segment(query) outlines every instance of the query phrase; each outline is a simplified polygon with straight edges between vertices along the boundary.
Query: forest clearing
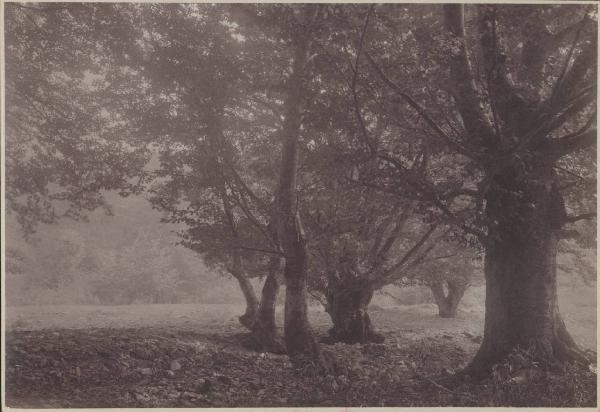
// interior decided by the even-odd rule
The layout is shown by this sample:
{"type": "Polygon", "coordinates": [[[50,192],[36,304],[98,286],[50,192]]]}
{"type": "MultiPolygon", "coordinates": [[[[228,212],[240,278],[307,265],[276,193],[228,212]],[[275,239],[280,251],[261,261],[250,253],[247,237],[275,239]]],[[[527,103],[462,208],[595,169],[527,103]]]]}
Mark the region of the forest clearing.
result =
{"type": "MultiPolygon", "coordinates": [[[[104,407],[201,407],[376,406],[477,406],[484,399],[488,406],[559,406],[574,404],[588,406],[594,404],[595,374],[591,371],[573,386],[556,391],[553,398],[539,401],[535,386],[552,384],[552,379],[538,377],[532,382],[506,379],[481,383],[475,389],[465,386],[449,390],[435,385],[445,380],[444,371],[452,372],[465,365],[478,349],[483,331],[483,310],[475,296],[466,296],[456,318],[444,319],[437,316],[434,303],[369,308],[374,322],[386,337],[385,344],[357,346],[336,343],[330,350],[345,361],[338,374],[320,377],[313,371],[295,371],[286,355],[253,351],[243,346],[243,330],[237,318],[244,309],[242,304],[188,304],[97,306],[65,305],[10,307],[7,318],[10,385],[7,390],[7,405],[27,408],[104,407]],[[315,391],[314,379],[320,379],[319,391],[315,391]],[[62,386],[53,385],[56,379],[63,380],[62,386]],[[106,379],[111,373],[115,380],[106,379]]],[[[587,349],[596,349],[595,298],[580,286],[563,289],[563,295],[576,294],[580,299],[564,296],[563,304],[566,321],[575,338],[587,349]]],[[[332,322],[320,306],[309,307],[309,317],[317,336],[326,336],[332,322]]],[[[277,308],[277,321],[283,322],[282,307],[277,308]]]]}
{"type": "Polygon", "coordinates": [[[536,4],[384,3],[113,3],[3,2],[4,91],[2,229],[5,404],[21,408],[155,407],[450,406],[597,407],[597,153],[598,3],[550,1],[536,4]]]}

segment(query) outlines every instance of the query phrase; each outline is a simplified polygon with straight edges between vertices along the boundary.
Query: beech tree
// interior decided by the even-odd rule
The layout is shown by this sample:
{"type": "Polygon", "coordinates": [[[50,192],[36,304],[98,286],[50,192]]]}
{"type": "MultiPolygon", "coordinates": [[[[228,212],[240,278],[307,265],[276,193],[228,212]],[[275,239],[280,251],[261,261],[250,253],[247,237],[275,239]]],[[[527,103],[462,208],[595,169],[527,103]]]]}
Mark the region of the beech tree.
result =
{"type": "MultiPolygon", "coordinates": [[[[450,234],[448,228],[435,222],[428,221],[428,216],[419,211],[418,202],[395,199],[389,195],[379,193],[374,189],[357,186],[348,179],[335,182],[334,187],[324,185],[320,192],[305,197],[310,200],[310,205],[305,206],[306,227],[311,236],[311,266],[310,285],[312,290],[323,297],[323,303],[333,322],[333,327],[330,331],[330,340],[349,343],[382,342],[384,337],[377,333],[368,313],[367,308],[375,292],[385,286],[394,283],[400,279],[413,277],[434,253],[440,255],[438,244],[450,234]]],[[[335,162],[336,167],[342,170],[341,162],[335,162]]]]}
{"type": "MultiPolygon", "coordinates": [[[[476,373],[502,358],[506,353],[519,346],[533,349],[542,359],[574,359],[587,361],[567,331],[558,309],[556,285],[556,256],[559,232],[565,224],[579,218],[568,214],[558,185],[555,167],[560,158],[571,152],[596,145],[596,131],[594,126],[596,86],[596,33],[587,11],[583,10],[580,22],[570,22],[578,25],[564,63],[558,73],[540,63],[529,65],[527,79],[535,94],[524,96],[509,75],[508,50],[503,46],[502,37],[509,35],[497,29],[502,17],[507,18],[516,10],[487,6],[478,9],[479,34],[483,58],[481,64],[485,71],[492,116],[485,118],[470,87],[476,81],[469,66],[469,57],[465,43],[464,7],[446,6],[444,10],[446,27],[459,42],[459,51],[451,61],[451,78],[454,84],[457,107],[464,123],[467,142],[478,140],[476,147],[483,151],[484,179],[480,189],[486,204],[485,211],[488,232],[485,239],[486,319],[483,344],[468,370],[476,373]],[[544,88],[543,82],[532,82],[532,77],[547,80],[551,87],[544,88]]],[[[536,57],[525,48],[519,57],[528,61],[545,60],[558,51],[560,42],[556,41],[544,50],[536,49],[536,57]]]]}
{"type": "Polygon", "coordinates": [[[131,141],[149,148],[154,158],[144,170],[138,166],[137,172],[143,185],[150,189],[150,199],[156,207],[166,212],[166,220],[184,225],[182,243],[201,254],[214,268],[232,274],[238,281],[247,301],[247,311],[240,319],[247,327],[252,328],[259,306],[248,277],[263,274],[271,267],[262,256],[243,248],[244,241],[257,249],[264,240],[265,202],[259,202],[259,196],[269,197],[268,191],[260,181],[261,171],[270,169],[262,157],[258,159],[251,152],[261,150],[271,123],[269,109],[258,107],[255,100],[240,99],[240,95],[258,99],[264,80],[257,75],[248,82],[248,67],[255,73],[260,73],[260,63],[242,57],[241,49],[242,35],[236,34],[235,25],[227,15],[227,8],[186,5],[141,5],[100,6],[93,21],[106,29],[103,51],[121,64],[109,73],[100,72],[98,83],[125,86],[111,102],[127,122],[123,126],[131,135],[131,141]],[[252,182],[244,182],[239,174],[257,176],[252,182]],[[239,155],[240,143],[244,149],[244,158],[239,155]],[[137,83],[131,84],[131,77],[137,78],[137,83]],[[197,76],[199,69],[205,76],[197,76]]]}
{"type": "MultiPolygon", "coordinates": [[[[231,129],[241,130],[248,125],[248,113],[260,119],[269,109],[261,111],[245,101],[234,102],[231,92],[245,74],[240,66],[240,39],[225,17],[225,8],[198,8],[194,6],[112,5],[95,4],[73,5],[12,5],[7,10],[7,70],[9,110],[7,116],[8,210],[16,215],[26,233],[31,233],[38,222],[53,223],[62,215],[77,218],[86,218],[82,212],[102,206],[110,210],[102,195],[104,190],[118,190],[123,194],[138,193],[149,183],[156,182],[155,205],[172,212],[167,220],[180,223],[191,216],[176,208],[178,193],[188,190],[185,196],[203,204],[204,217],[213,218],[216,208],[223,230],[198,230],[202,222],[196,219],[182,240],[197,249],[202,240],[210,240],[202,250],[207,260],[232,273],[238,280],[248,303],[247,313],[240,320],[251,328],[259,306],[246,274],[254,276],[272,267],[254,253],[246,253],[238,246],[245,241],[256,244],[261,235],[254,236],[248,220],[252,217],[239,209],[249,189],[240,179],[233,163],[231,138],[223,138],[228,131],[219,126],[221,121],[236,120],[231,129]],[[145,166],[151,153],[160,154],[160,170],[152,175],[145,166]],[[245,111],[241,116],[226,118],[224,110],[239,109],[242,103],[245,111]],[[199,67],[211,74],[203,83],[195,74],[199,67]],[[194,181],[180,172],[191,165],[195,167],[194,181]],[[195,128],[200,133],[196,141],[189,134],[195,128]],[[171,198],[165,203],[165,187],[169,188],[171,198]],[[212,127],[207,134],[202,126],[208,124],[212,127]],[[212,49],[204,49],[211,41],[215,42],[212,49]],[[189,38],[195,34],[200,35],[193,43],[189,38]],[[191,158],[187,149],[197,149],[191,158]],[[86,50],[85,54],[73,54],[78,50],[86,50]],[[211,137],[201,142],[203,134],[211,137]],[[202,186],[210,191],[199,191],[202,186]]],[[[252,146],[247,140],[258,132],[255,125],[244,137],[246,147],[252,146]]],[[[253,195],[264,189],[255,183],[253,195]]]]}
{"type": "MultiPolygon", "coordinates": [[[[313,97],[311,107],[305,118],[311,134],[305,149],[303,189],[300,195],[303,218],[310,239],[309,248],[311,256],[311,288],[323,298],[323,302],[333,321],[330,339],[353,343],[357,342],[380,341],[384,338],[376,332],[367,312],[367,307],[375,291],[411,273],[442,238],[449,234],[449,230],[430,207],[421,201],[419,193],[402,187],[405,191],[400,199],[390,190],[381,190],[380,185],[372,185],[388,172],[371,154],[388,143],[394,145],[394,151],[402,156],[412,157],[411,171],[417,175],[427,164],[427,150],[436,153],[417,139],[392,140],[400,131],[397,119],[381,113],[379,96],[371,100],[363,99],[358,86],[372,89],[364,75],[359,71],[365,38],[371,39],[373,30],[367,32],[370,24],[378,24],[375,19],[370,19],[374,7],[334,7],[329,18],[334,27],[325,47],[319,43],[321,53],[316,59],[320,93],[313,97]],[[352,21],[358,21],[362,30],[355,37],[349,29],[352,21]],[[367,152],[360,147],[367,141],[367,152]]],[[[401,186],[393,183],[394,188],[401,186]]]]}
{"type": "MultiPolygon", "coordinates": [[[[239,174],[241,161],[234,145],[240,142],[239,134],[243,127],[253,127],[244,116],[236,114],[240,111],[239,95],[246,89],[247,83],[240,81],[245,75],[240,53],[240,41],[235,38],[235,31],[226,25],[229,21],[225,9],[178,5],[170,5],[144,11],[148,41],[142,43],[139,53],[145,55],[140,65],[150,84],[151,106],[145,113],[136,115],[141,118],[150,142],[155,142],[159,165],[152,177],[152,203],[167,214],[165,220],[174,223],[183,223],[182,244],[199,253],[210,266],[231,275],[238,281],[246,302],[246,313],[239,318],[243,325],[251,329],[258,310],[259,303],[249,278],[257,275],[256,269],[260,269],[260,262],[255,253],[243,249],[245,244],[264,244],[252,223],[256,223],[261,230],[265,225],[261,222],[248,220],[254,217],[247,206],[245,217],[243,207],[246,193],[239,190],[240,182],[246,188],[239,174]],[[199,40],[190,42],[190,36],[199,40]],[[196,75],[199,69],[203,76],[196,75]]],[[[246,130],[245,139],[257,130],[246,130]]]]}
{"type": "Polygon", "coordinates": [[[418,273],[412,274],[414,278],[431,289],[435,302],[438,307],[439,316],[443,318],[452,318],[456,317],[458,306],[464,294],[471,284],[474,272],[480,269],[480,260],[475,249],[459,243],[442,242],[437,248],[435,256],[431,256],[416,269],[418,273]]]}
{"type": "MultiPolygon", "coordinates": [[[[85,219],[85,212],[101,207],[110,212],[102,191],[115,190],[125,194],[140,192],[139,173],[148,159],[146,149],[137,145],[120,114],[115,83],[98,80],[122,69],[122,62],[106,51],[107,43],[106,33],[98,28],[103,18],[103,4],[28,4],[10,3],[5,6],[6,130],[6,211],[17,219],[26,235],[33,234],[38,223],[55,223],[59,218],[85,219]]],[[[129,78],[127,82],[120,84],[123,90],[131,86],[135,79],[129,78]]]]}
{"type": "Polygon", "coordinates": [[[320,353],[309,323],[307,313],[307,279],[308,261],[307,242],[298,209],[297,189],[299,154],[299,142],[302,126],[302,114],[306,101],[305,91],[309,75],[309,60],[312,50],[312,38],[319,16],[319,7],[314,5],[290,6],[288,13],[291,25],[288,41],[290,45],[292,55],[290,73],[285,85],[284,118],[281,130],[282,137],[281,164],[273,217],[278,239],[285,256],[284,276],[286,283],[285,318],[284,328],[287,353],[293,357],[303,356],[319,359],[320,353]]]}
{"type": "MultiPolygon", "coordinates": [[[[382,57],[378,39],[372,49],[364,41],[364,53],[369,75],[388,98],[385,102],[389,112],[414,113],[431,136],[423,138],[444,148],[440,156],[430,158],[429,163],[437,162],[438,170],[427,168],[418,174],[412,173],[405,160],[396,153],[373,146],[368,129],[363,131],[372,154],[390,174],[379,178],[381,190],[394,190],[399,197],[414,192],[437,208],[441,217],[481,243],[485,251],[486,311],[484,338],[480,350],[465,372],[478,377],[516,348],[530,350],[534,357],[547,362],[571,360],[588,361],[568,333],[558,311],[556,283],[556,253],[559,237],[564,225],[596,215],[592,211],[571,216],[561,192],[560,159],[596,145],[595,112],[596,83],[596,20],[591,11],[582,6],[556,6],[528,9],[530,19],[512,19],[525,11],[517,6],[477,6],[447,5],[426,16],[431,29],[407,34],[406,46],[419,47],[428,42],[434,47],[429,68],[424,73],[425,78],[433,74],[433,85],[440,85],[439,93],[428,95],[426,87],[412,91],[398,83],[406,78],[403,73],[393,72],[393,65],[379,63],[399,56],[382,57]],[[438,167],[449,160],[456,167],[453,174],[438,167]],[[404,178],[403,192],[390,185],[404,178]],[[538,44],[536,34],[545,31],[545,42],[538,44]]],[[[381,17],[386,23],[375,27],[379,31],[392,29],[395,24],[381,17]]]]}

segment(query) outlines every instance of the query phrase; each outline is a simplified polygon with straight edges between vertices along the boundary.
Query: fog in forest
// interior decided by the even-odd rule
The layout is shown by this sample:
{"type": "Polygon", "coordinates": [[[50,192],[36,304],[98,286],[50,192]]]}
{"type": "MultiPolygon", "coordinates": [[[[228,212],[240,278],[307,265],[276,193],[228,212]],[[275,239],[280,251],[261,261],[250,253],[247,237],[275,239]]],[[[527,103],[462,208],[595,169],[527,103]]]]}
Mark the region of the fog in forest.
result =
{"type": "MultiPolygon", "coordinates": [[[[161,213],[152,209],[147,200],[138,196],[122,198],[115,194],[107,193],[112,215],[100,210],[90,214],[87,222],[64,222],[60,225],[42,225],[32,238],[25,240],[14,221],[8,220],[7,237],[7,304],[16,307],[8,309],[8,327],[34,327],[50,320],[42,313],[54,310],[47,305],[58,305],[57,311],[67,318],[81,311],[71,305],[109,306],[113,305],[194,304],[203,305],[226,304],[229,318],[234,319],[244,310],[244,297],[236,280],[230,275],[216,267],[208,267],[199,255],[178,244],[177,225],[161,222],[161,213]],[[39,309],[21,306],[44,306],[39,309]]],[[[575,248],[559,254],[559,300],[562,313],[570,327],[582,332],[583,344],[590,348],[596,348],[596,310],[595,249],[584,249],[571,245],[575,248]]],[[[375,295],[371,303],[372,307],[409,311],[422,316],[436,316],[438,310],[431,289],[422,281],[417,280],[408,284],[389,285],[375,295]]],[[[482,268],[479,264],[459,305],[459,315],[477,331],[483,328],[485,292],[482,268]]],[[[329,322],[322,303],[313,297],[309,301],[312,310],[323,313],[323,321],[329,322]]],[[[255,290],[259,292],[265,280],[265,275],[251,279],[255,290]]],[[[279,310],[283,310],[284,296],[283,292],[278,299],[279,310]]],[[[90,308],[91,314],[85,314],[89,322],[96,309],[90,308]]],[[[69,321],[57,320],[58,325],[69,321]]]]}
{"type": "Polygon", "coordinates": [[[6,405],[19,408],[476,406],[591,407],[597,404],[597,156],[598,9],[593,4],[440,4],[14,3],[3,3],[5,101],[3,207],[4,244],[5,396],[6,405]]]}

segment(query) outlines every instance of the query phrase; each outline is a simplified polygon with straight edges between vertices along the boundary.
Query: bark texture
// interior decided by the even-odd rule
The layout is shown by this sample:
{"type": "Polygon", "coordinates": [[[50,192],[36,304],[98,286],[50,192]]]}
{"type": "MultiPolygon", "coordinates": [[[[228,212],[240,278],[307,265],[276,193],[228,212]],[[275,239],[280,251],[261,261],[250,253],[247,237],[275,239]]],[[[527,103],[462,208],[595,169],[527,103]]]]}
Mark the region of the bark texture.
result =
{"type": "Polygon", "coordinates": [[[374,291],[368,283],[364,282],[335,282],[330,280],[326,295],[327,299],[327,304],[326,311],[330,315],[333,325],[329,332],[331,340],[335,342],[342,342],[351,344],[372,342],[381,343],[384,341],[384,337],[376,332],[368,313],[367,308],[372,298],[374,291]]]}
{"type": "Polygon", "coordinates": [[[320,360],[320,351],[317,343],[313,335],[311,327],[308,320],[307,311],[307,298],[306,267],[307,259],[305,247],[301,249],[299,255],[287,259],[284,274],[286,281],[285,317],[284,330],[286,348],[289,355],[293,357],[298,356],[305,357],[309,357],[316,360],[320,360]]]}
{"type": "Polygon", "coordinates": [[[429,286],[430,286],[439,311],[439,316],[443,318],[452,318],[456,317],[458,306],[468,286],[467,282],[461,279],[449,279],[451,280],[444,281],[438,280],[430,282],[429,286]]]}
{"type": "Polygon", "coordinates": [[[280,287],[279,281],[277,277],[277,272],[280,266],[280,258],[272,258],[270,263],[269,274],[263,286],[261,300],[255,320],[252,326],[252,336],[254,345],[256,349],[276,353],[285,353],[284,343],[278,335],[276,326],[275,317],[276,302],[280,287]]]}
{"type": "Polygon", "coordinates": [[[520,170],[512,169],[497,177],[489,191],[487,199],[487,219],[492,222],[485,256],[486,300],[484,339],[476,356],[465,372],[475,376],[488,373],[492,365],[500,361],[515,349],[527,350],[536,360],[548,364],[555,361],[578,360],[586,362],[586,358],[570,336],[560,315],[557,298],[556,257],[559,231],[565,220],[566,214],[562,197],[552,182],[552,165],[541,163],[532,167],[524,180],[520,170]]]}

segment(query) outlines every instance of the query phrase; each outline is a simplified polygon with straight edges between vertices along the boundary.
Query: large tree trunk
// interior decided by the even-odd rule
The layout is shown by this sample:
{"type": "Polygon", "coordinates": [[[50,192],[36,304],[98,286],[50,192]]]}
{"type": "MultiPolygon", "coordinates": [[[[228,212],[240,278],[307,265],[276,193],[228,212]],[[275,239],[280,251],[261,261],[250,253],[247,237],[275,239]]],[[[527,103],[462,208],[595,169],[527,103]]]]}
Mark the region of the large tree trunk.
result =
{"type": "Polygon", "coordinates": [[[376,332],[368,313],[367,308],[372,298],[374,292],[370,285],[365,282],[336,282],[331,278],[326,292],[327,302],[326,312],[330,315],[333,325],[329,332],[331,340],[352,344],[359,343],[375,342],[380,343],[384,342],[384,337],[376,332]]]}
{"type": "Polygon", "coordinates": [[[486,310],[483,342],[476,356],[465,372],[473,376],[479,376],[488,372],[492,365],[500,361],[512,351],[518,348],[528,351],[536,360],[547,364],[556,361],[575,360],[586,361],[567,331],[560,315],[557,300],[556,259],[558,232],[565,220],[566,213],[561,195],[551,182],[552,170],[550,165],[531,165],[531,171],[510,170],[495,178],[487,194],[487,217],[490,222],[489,237],[485,257],[486,295],[486,310]]]}
{"type": "MultiPolygon", "coordinates": [[[[595,137],[583,134],[574,142],[568,138],[566,147],[558,149],[545,134],[560,127],[570,116],[561,114],[558,121],[548,121],[547,107],[555,105],[558,100],[544,101],[541,105],[518,90],[512,82],[505,52],[496,29],[496,12],[492,5],[480,8],[480,33],[481,53],[494,124],[487,118],[483,95],[478,89],[467,51],[464,21],[464,5],[445,5],[444,10],[446,28],[461,44],[450,60],[450,77],[457,107],[469,136],[468,144],[485,152],[483,159],[485,177],[481,184],[486,207],[487,236],[481,236],[485,247],[486,305],[484,336],[481,348],[465,372],[471,375],[482,375],[516,348],[526,350],[539,361],[586,360],[566,330],[558,309],[556,277],[556,252],[559,232],[567,217],[562,197],[554,182],[553,166],[557,159],[553,153],[544,153],[544,146],[560,151],[569,150],[570,144],[595,142],[595,137]]],[[[576,87],[588,69],[588,58],[596,53],[586,54],[584,48],[559,84],[557,99],[565,89],[572,97],[581,93],[576,87]]],[[[571,105],[566,111],[581,112],[589,104],[583,101],[584,106],[571,105]]],[[[597,46],[591,42],[589,52],[597,46]]]]}
{"type": "Polygon", "coordinates": [[[458,279],[451,279],[446,281],[436,280],[429,283],[431,289],[439,311],[439,316],[443,318],[452,318],[456,317],[458,305],[464,294],[468,286],[466,281],[458,279]]]}
{"type": "Polygon", "coordinates": [[[280,286],[277,274],[280,267],[280,258],[271,258],[268,275],[262,290],[262,295],[255,321],[252,327],[252,335],[254,344],[258,350],[264,350],[275,353],[285,353],[285,348],[283,342],[277,335],[277,331],[275,317],[276,302],[280,286]]]}

